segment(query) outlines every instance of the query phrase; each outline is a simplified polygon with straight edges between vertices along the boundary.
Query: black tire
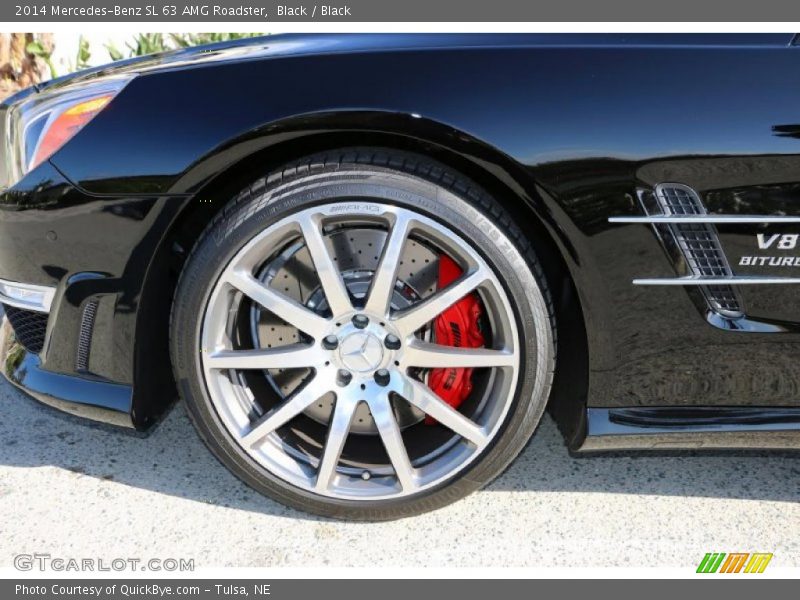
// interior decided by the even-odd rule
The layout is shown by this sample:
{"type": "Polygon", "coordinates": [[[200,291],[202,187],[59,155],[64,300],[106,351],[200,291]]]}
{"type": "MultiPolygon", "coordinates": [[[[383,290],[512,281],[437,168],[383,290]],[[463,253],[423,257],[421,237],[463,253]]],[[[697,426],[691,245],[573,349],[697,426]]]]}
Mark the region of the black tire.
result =
{"type": "Polygon", "coordinates": [[[529,241],[497,202],[467,178],[428,158],[400,151],[375,149],[347,149],[317,154],[289,164],[262,177],[238,194],[209,225],[191,252],[177,286],[171,317],[171,355],[179,392],[202,439],[219,460],[248,485],[283,504],[304,511],[335,518],[378,521],[412,516],[441,507],[472,493],[500,475],[525,446],[540,422],[550,390],[555,362],[555,327],[553,306],[542,269],[529,241]],[[408,207],[445,224],[472,242],[500,278],[516,313],[524,367],[518,378],[514,399],[503,426],[490,445],[469,466],[439,486],[401,499],[358,501],[321,496],[293,486],[269,472],[245,453],[223,426],[211,402],[198,359],[201,319],[213,285],[232,256],[259,231],[295,210],[337,199],[328,195],[331,187],[322,185],[329,177],[349,186],[370,185],[371,194],[382,194],[381,202],[408,207]],[[294,191],[275,200],[272,191],[289,187],[294,191]]]}

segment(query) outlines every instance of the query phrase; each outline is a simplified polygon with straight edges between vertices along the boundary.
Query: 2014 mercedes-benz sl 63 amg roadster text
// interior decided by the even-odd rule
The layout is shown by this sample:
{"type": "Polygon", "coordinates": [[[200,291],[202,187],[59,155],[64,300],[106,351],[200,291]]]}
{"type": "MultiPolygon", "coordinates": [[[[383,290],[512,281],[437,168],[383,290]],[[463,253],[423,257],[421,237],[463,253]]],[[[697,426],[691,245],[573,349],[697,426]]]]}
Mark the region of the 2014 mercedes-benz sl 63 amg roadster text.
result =
{"type": "Polygon", "coordinates": [[[201,437],[221,462],[252,487],[295,508],[341,518],[376,520],[412,515],[453,502],[499,476],[529,441],[547,408],[573,452],[691,448],[800,449],[800,50],[792,34],[735,35],[291,35],[238,41],[134,59],[78,73],[23,91],[0,105],[0,300],[4,307],[1,368],[11,382],[45,403],[94,419],[147,431],[180,396],[201,437]]]}

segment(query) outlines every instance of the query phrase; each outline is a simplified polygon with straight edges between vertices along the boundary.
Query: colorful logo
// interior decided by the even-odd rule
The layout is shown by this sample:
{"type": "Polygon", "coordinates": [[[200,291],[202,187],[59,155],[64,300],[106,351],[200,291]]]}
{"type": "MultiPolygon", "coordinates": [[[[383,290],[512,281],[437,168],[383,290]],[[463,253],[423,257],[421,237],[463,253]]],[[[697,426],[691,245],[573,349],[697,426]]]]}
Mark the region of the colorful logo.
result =
{"type": "Polygon", "coordinates": [[[766,568],[773,557],[773,553],[707,553],[698,566],[696,572],[701,573],[763,573],[766,568]]]}

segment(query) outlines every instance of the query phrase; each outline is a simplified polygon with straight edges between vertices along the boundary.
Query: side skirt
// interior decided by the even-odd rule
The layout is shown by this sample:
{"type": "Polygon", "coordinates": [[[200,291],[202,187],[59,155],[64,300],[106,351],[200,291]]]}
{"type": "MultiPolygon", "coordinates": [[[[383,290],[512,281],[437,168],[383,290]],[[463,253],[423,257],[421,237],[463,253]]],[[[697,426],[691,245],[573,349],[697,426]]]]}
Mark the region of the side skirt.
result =
{"type": "Polygon", "coordinates": [[[734,408],[730,407],[638,407],[634,408],[588,408],[587,413],[587,435],[580,446],[572,449],[575,453],[630,450],[729,449],[800,450],[800,408],[784,407],[734,408]]]}

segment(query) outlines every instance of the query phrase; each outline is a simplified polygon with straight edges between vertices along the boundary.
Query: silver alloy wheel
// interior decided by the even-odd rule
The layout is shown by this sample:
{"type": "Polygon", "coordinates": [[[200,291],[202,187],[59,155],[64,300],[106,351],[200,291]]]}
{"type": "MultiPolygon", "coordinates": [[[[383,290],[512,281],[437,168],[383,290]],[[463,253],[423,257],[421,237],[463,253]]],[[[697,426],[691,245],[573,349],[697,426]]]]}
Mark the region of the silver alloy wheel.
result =
{"type": "Polygon", "coordinates": [[[410,210],[386,204],[355,202],[323,205],[298,212],[271,225],[242,247],[223,270],[209,297],[202,323],[200,361],[211,400],[231,438],[250,456],[272,474],[304,490],[333,498],[367,500],[393,498],[414,494],[445,481],[461,471],[484,451],[500,430],[514,398],[521,359],[515,316],[502,285],[479,253],[457,234],[431,219],[410,210]],[[464,270],[460,279],[401,310],[392,310],[392,297],[398,282],[398,267],[406,245],[412,237],[445,252],[464,270]],[[354,225],[386,228],[386,240],[365,296],[355,303],[326,240],[332,231],[354,225]],[[328,308],[325,315],[283,294],[257,277],[266,260],[300,239],[311,257],[328,308]],[[419,337],[419,332],[456,301],[476,291],[485,310],[492,341],[489,348],[460,348],[438,345],[419,337]],[[272,348],[235,348],[230,324],[245,297],[303,333],[298,343],[272,348]],[[453,408],[435,394],[417,374],[421,368],[480,368],[488,373],[482,399],[469,416],[453,408]],[[304,385],[263,414],[254,409],[254,394],[237,372],[306,367],[311,371],[304,385]],[[355,415],[365,404],[389,461],[385,468],[361,469],[347,468],[339,462],[355,415]],[[394,408],[397,397],[449,429],[449,439],[434,452],[411,459],[394,408]],[[279,431],[331,392],[336,396],[319,457],[296,450],[279,431]]]}

